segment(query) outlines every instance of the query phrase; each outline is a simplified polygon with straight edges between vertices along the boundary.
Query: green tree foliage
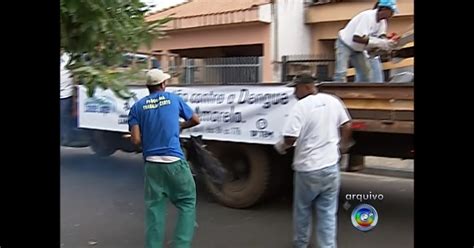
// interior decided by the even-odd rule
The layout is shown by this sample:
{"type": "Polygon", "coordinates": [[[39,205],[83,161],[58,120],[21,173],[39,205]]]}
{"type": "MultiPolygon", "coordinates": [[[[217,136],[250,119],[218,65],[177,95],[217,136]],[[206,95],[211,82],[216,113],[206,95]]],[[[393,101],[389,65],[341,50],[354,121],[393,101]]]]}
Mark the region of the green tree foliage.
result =
{"type": "Polygon", "coordinates": [[[127,52],[135,53],[142,46],[150,47],[153,40],[164,35],[162,28],[172,17],[168,17],[151,22],[146,22],[144,17],[149,8],[138,0],[60,0],[61,47],[66,52],[71,54],[72,60],[68,66],[71,70],[76,80],[88,88],[88,94],[92,97],[97,87],[113,90],[116,95],[126,99],[133,96],[126,86],[127,81],[137,79],[138,68],[126,71],[120,71],[116,70],[123,60],[123,54],[127,52]]]}

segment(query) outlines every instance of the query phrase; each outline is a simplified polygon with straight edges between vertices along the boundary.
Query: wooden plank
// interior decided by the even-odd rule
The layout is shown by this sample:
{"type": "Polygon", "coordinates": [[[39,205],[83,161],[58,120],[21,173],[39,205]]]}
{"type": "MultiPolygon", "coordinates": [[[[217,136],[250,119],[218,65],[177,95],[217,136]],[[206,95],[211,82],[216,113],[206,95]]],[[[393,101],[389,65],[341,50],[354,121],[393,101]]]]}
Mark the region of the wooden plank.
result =
{"type": "Polygon", "coordinates": [[[392,119],[403,121],[414,121],[414,112],[412,111],[395,111],[397,112],[392,113],[392,119]]]}
{"type": "Polygon", "coordinates": [[[400,100],[413,100],[414,98],[413,83],[407,84],[399,83],[401,84],[379,83],[326,83],[318,87],[321,92],[335,95],[343,99],[378,99],[393,100],[391,99],[400,100]]]}
{"type": "Polygon", "coordinates": [[[398,41],[398,47],[401,47],[412,42],[414,42],[414,29],[410,29],[410,30],[401,35],[401,37],[398,41]]]}
{"type": "Polygon", "coordinates": [[[355,68],[349,68],[347,71],[346,77],[347,75],[347,77],[351,76],[355,76],[356,73],[355,68]]]}
{"type": "Polygon", "coordinates": [[[401,62],[395,63],[390,61],[383,63],[383,66],[384,70],[388,70],[393,69],[406,67],[415,65],[414,64],[414,59],[412,56],[411,58],[407,58],[400,61],[401,62]]]}
{"type": "Polygon", "coordinates": [[[362,110],[352,109],[348,109],[349,112],[352,119],[361,119],[380,120],[390,120],[391,116],[391,111],[383,110],[362,110]]]}
{"type": "Polygon", "coordinates": [[[391,121],[377,120],[357,119],[353,119],[352,123],[352,127],[355,132],[370,132],[389,133],[412,134],[414,133],[414,121],[391,121]]]}
{"type": "Polygon", "coordinates": [[[414,47],[414,41],[410,42],[402,46],[400,49],[402,49],[410,47],[414,47]]]}
{"type": "Polygon", "coordinates": [[[382,120],[405,121],[414,121],[414,112],[412,111],[394,110],[396,111],[390,110],[376,110],[356,109],[349,109],[348,111],[353,119],[359,119],[378,120],[382,120]]]}
{"type": "MultiPolygon", "coordinates": [[[[414,65],[414,58],[412,57],[410,58],[408,58],[404,59],[397,63],[390,61],[382,63],[383,69],[383,70],[387,70],[412,66],[414,65]]],[[[356,72],[355,73],[355,68],[349,68],[347,71],[347,76],[355,76],[356,72]]]]}
{"type": "Polygon", "coordinates": [[[414,102],[411,100],[377,100],[355,99],[343,99],[344,103],[348,109],[353,109],[376,110],[397,110],[414,111],[414,102]]]}

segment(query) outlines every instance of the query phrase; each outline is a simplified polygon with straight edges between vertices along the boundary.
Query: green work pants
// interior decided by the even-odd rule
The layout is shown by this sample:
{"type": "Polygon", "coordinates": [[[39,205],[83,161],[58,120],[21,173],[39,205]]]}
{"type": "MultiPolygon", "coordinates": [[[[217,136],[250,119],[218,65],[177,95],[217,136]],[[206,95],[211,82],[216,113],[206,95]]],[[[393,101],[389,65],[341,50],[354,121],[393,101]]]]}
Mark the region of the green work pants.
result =
{"type": "Polygon", "coordinates": [[[162,248],[164,243],[165,223],[167,203],[168,198],[178,211],[176,225],[172,242],[174,248],[186,248],[191,247],[192,240],[194,232],[195,218],[196,194],[196,186],[188,164],[185,160],[180,160],[172,163],[167,163],[145,162],[145,181],[146,227],[146,248],[162,248]]]}

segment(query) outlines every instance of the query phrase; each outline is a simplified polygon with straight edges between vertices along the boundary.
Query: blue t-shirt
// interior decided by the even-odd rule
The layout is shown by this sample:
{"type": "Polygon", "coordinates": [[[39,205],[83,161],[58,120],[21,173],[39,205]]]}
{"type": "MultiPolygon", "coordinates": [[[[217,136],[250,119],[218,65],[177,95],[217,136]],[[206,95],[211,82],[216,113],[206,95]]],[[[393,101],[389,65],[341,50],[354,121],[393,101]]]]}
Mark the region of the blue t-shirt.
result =
{"type": "Polygon", "coordinates": [[[141,99],[132,106],[129,113],[129,118],[128,122],[130,130],[132,126],[139,125],[141,136],[143,152],[144,158],[151,156],[173,156],[185,159],[180,145],[179,136],[180,129],[179,122],[179,116],[187,121],[193,116],[193,110],[185,103],[181,97],[172,93],[163,91],[151,94],[141,99]]]}

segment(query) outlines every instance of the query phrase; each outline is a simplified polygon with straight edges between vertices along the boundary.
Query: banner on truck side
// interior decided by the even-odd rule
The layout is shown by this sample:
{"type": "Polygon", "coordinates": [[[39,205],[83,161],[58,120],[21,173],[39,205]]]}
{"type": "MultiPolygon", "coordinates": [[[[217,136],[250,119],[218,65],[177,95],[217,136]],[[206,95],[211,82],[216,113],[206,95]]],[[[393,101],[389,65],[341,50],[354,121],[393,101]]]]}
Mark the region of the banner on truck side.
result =
{"type": "MultiPolygon", "coordinates": [[[[190,129],[184,129],[180,137],[189,137],[189,135],[202,135],[203,139],[263,144],[275,144],[281,135],[281,130],[292,107],[297,100],[293,95],[293,88],[283,86],[243,85],[224,86],[215,85],[208,86],[167,87],[166,91],[172,92],[182,97],[187,104],[200,116],[201,124],[190,129]]],[[[144,88],[132,88],[131,90],[136,93],[137,99],[124,100],[115,96],[111,90],[105,90],[97,89],[94,96],[89,98],[85,87],[79,86],[79,127],[83,128],[124,132],[128,132],[128,113],[135,101],[148,95],[148,90],[144,88]]]]}

